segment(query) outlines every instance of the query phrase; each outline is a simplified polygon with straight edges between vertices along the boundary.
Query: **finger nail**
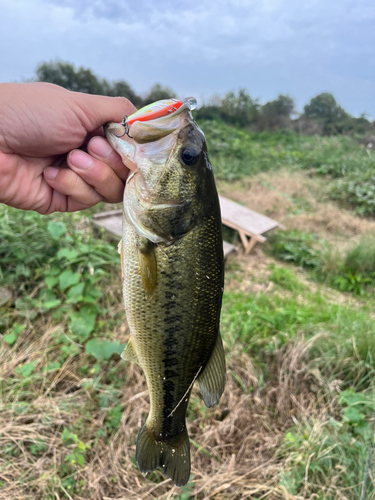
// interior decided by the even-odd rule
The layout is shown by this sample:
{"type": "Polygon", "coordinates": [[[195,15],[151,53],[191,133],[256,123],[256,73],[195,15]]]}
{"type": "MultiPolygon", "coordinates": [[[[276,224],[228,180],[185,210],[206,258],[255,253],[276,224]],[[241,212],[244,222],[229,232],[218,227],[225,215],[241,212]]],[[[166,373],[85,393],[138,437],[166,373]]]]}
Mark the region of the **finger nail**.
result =
{"type": "Polygon", "coordinates": [[[100,137],[96,137],[91,140],[90,144],[90,148],[91,152],[98,156],[102,158],[106,158],[109,157],[113,150],[109,144],[106,140],[100,137]]]}
{"type": "Polygon", "coordinates": [[[54,180],[56,177],[59,171],[59,169],[54,167],[48,167],[44,169],[44,175],[47,179],[52,180],[54,180]]]}
{"type": "Polygon", "coordinates": [[[79,169],[83,169],[84,170],[88,168],[92,163],[92,161],[91,157],[82,151],[77,150],[72,152],[70,156],[70,160],[73,166],[79,169]]]}

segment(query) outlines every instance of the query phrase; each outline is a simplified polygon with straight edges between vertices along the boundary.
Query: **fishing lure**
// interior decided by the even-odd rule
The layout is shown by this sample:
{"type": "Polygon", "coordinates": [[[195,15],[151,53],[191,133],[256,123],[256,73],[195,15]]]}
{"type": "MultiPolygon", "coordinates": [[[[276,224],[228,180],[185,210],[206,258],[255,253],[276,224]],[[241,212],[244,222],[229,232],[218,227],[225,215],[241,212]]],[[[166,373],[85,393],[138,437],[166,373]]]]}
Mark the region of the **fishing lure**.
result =
{"type": "Polygon", "coordinates": [[[179,114],[181,112],[186,109],[192,110],[196,108],[197,102],[194,97],[189,97],[183,100],[171,99],[158,101],[142,108],[129,116],[125,115],[121,123],[124,128],[124,134],[118,135],[116,131],[114,133],[118,139],[126,135],[130,138],[132,138],[129,134],[130,126],[137,121],[147,121],[156,119],[175,113],[179,114]]]}

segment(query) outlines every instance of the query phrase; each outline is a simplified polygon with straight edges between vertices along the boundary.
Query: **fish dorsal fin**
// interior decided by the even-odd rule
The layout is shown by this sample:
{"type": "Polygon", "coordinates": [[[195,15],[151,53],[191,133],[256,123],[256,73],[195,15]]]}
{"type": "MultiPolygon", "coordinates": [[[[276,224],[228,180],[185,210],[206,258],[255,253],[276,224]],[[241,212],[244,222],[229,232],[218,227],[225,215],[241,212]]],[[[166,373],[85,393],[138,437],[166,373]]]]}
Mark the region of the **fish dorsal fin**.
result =
{"type": "Polygon", "coordinates": [[[223,345],[220,333],[218,333],[216,343],[210,358],[202,373],[199,375],[197,380],[200,391],[203,397],[204,402],[207,407],[211,407],[218,402],[224,390],[226,378],[226,369],[223,345]]]}
{"type": "Polygon", "coordinates": [[[157,283],[157,264],[155,252],[153,243],[145,238],[141,238],[143,244],[138,246],[138,252],[139,262],[141,277],[146,298],[151,299],[155,290],[157,283]]]}
{"type": "Polygon", "coordinates": [[[127,361],[131,361],[136,363],[139,364],[139,361],[132,342],[132,339],[130,338],[124,350],[121,355],[122,359],[126,360],[127,361]]]}

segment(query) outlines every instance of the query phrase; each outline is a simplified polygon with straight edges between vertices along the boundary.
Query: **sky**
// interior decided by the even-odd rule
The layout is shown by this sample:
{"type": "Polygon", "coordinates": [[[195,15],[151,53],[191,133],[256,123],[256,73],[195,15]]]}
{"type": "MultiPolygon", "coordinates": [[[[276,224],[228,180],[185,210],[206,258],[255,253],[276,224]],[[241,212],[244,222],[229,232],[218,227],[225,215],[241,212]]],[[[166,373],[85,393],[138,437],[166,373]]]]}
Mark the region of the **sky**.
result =
{"type": "Polygon", "coordinates": [[[39,63],[57,59],[90,68],[96,75],[112,80],[124,79],[141,95],[157,82],[172,88],[179,97],[195,96],[200,104],[206,103],[213,94],[221,94],[240,88],[246,88],[252,97],[263,103],[274,99],[281,93],[294,97],[298,111],[314,96],[322,92],[330,92],[347,111],[355,116],[365,113],[375,119],[375,0],[367,0],[104,0],[0,0],[0,82],[21,81],[32,78],[39,63]]]}

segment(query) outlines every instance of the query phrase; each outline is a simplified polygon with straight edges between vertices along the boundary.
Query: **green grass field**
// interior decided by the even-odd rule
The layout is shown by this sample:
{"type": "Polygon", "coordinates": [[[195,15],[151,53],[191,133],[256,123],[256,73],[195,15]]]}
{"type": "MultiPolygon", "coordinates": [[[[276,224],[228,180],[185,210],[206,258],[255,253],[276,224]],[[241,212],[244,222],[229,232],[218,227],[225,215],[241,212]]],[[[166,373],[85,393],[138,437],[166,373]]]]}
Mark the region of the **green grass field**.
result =
{"type": "MultiPolygon", "coordinates": [[[[253,254],[232,256],[226,266],[226,281],[221,323],[228,368],[227,387],[219,405],[207,410],[197,389],[194,389],[188,412],[188,427],[191,440],[192,474],[188,485],[179,489],[157,472],[144,478],[135,465],[135,437],[149,410],[147,388],[140,368],[119,358],[129,334],[122,302],[120,267],[117,245],[106,233],[95,230],[89,221],[93,212],[109,208],[101,206],[78,214],[57,214],[45,217],[0,206],[0,465],[0,498],[16,500],[42,499],[129,500],[156,498],[166,500],[238,500],[242,499],[351,500],[375,498],[375,457],[371,457],[375,404],[375,244],[375,223],[367,216],[374,215],[375,153],[366,152],[359,137],[303,137],[293,134],[251,133],[213,122],[202,123],[221,193],[280,221],[287,229],[275,232],[265,245],[255,247],[253,254]]],[[[225,237],[236,242],[236,235],[225,229],[225,237]]]]}

